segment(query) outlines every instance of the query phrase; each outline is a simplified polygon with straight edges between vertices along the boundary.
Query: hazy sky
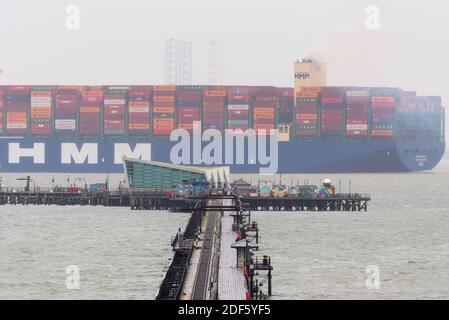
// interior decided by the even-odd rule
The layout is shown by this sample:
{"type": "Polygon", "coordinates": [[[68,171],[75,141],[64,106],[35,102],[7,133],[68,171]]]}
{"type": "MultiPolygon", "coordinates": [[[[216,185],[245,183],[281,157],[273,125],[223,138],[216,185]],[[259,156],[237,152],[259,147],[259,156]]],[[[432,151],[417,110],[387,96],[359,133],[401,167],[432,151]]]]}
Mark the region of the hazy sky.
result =
{"type": "Polygon", "coordinates": [[[174,37],[194,41],[194,83],[206,84],[208,80],[208,41],[216,39],[223,42],[224,50],[223,81],[229,84],[256,84],[292,86],[292,64],[295,59],[312,54],[322,57],[329,65],[329,84],[388,85],[417,90],[422,93],[448,95],[446,81],[449,74],[449,44],[445,35],[449,30],[449,6],[443,1],[376,1],[346,0],[342,1],[258,0],[161,0],[153,1],[75,0],[71,1],[59,0],[1,0],[0,5],[0,68],[4,69],[0,79],[1,83],[71,83],[94,84],[117,83],[164,83],[165,38],[174,37]],[[380,30],[368,30],[365,25],[367,5],[377,5],[380,9],[380,30]],[[66,7],[72,3],[80,8],[80,30],[66,29],[66,7]]]}
{"type": "Polygon", "coordinates": [[[318,56],[328,63],[329,85],[342,85],[397,86],[407,90],[415,90],[422,94],[443,96],[446,106],[449,99],[448,79],[449,73],[449,42],[446,37],[449,30],[449,5],[444,1],[433,0],[421,1],[390,0],[386,1],[343,0],[339,1],[262,0],[131,0],[71,0],[1,0],[0,9],[0,84],[152,84],[165,83],[165,39],[172,37],[193,41],[194,59],[194,83],[208,84],[208,40],[221,40],[224,46],[223,78],[224,84],[237,84],[293,86],[292,65],[296,59],[310,55],[318,56]],[[380,10],[380,30],[370,30],[366,27],[367,5],[377,5],[380,10]],[[77,5],[80,10],[80,30],[66,29],[67,5],[77,5]]]}

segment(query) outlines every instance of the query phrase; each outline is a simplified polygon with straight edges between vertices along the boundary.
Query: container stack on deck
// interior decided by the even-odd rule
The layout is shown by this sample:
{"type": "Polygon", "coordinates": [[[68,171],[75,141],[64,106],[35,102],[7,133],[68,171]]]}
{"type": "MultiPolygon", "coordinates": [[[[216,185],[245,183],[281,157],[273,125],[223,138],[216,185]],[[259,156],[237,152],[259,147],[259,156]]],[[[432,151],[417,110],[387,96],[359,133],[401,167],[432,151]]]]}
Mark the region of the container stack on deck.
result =
{"type": "Polygon", "coordinates": [[[396,102],[397,94],[397,90],[386,88],[375,88],[377,89],[372,89],[371,94],[372,123],[371,128],[371,134],[373,138],[391,139],[393,136],[393,125],[394,113],[396,102]]]}
{"type": "Polygon", "coordinates": [[[93,136],[101,134],[101,110],[103,106],[103,91],[99,88],[91,88],[91,91],[84,91],[82,94],[82,99],[80,107],[79,116],[79,131],[80,135],[91,135],[93,136]]]}
{"type": "Polygon", "coordinates": [[[235,87],[228,90],[227,101],[227,113],[228,117],[227,128],[231,130],[235,130],[239,129],[244,131],[250,128],[250,98],[249,89],[242,87],[235,87]]]}
{"type": "Polygon", "coordinates": [[[31,134],[36,135],[52,135],[52,86],[33,86],[31,89],[31,134]]]}
{"type": "Polygon", "coordinates": [[[202,124],[203,130],[210,129],[216,129],[223,133],[225,120],[224,116],[225,110],[225,106],[226,90],[204,90],[202,117],[202,124]]]}
{"type": "Polygon", "coordinates": [[[263,133],[264,130],[266,134],[269,134],[271,129],[274,129],[276,124],[276,111],[278,103],[277,94],[275,88],[268,87],[268,88],[262,87],[254,93],[255,95],[253,107],[253,128],[256,133],[263,133]]]}
{"type": "Polygon", "coordinates": [[[152,112],[153,126],[153,135],[170,135],[171,131],[175,129],[175,108],[176,86],[155,86],[153,90],[153,108],[152,112]]]}
{"type": "Polygon", "coordinates": [[[316,137],[318,134],[318,111],[320,87],[306,87],[301,89],[301,90],[296,98],[295,120],[296,134],[299,137],[316,137]]]}
{"type": "Polygon", "coordinates": [[[148,135],[150,132],[150,103],[152,92],[152,88],[148,86],[134,86],[129,90],[128,99],[128,132],[132,135],[148,135]]]}
{"type": "Polygon", "coordinates": [[[344,89],[339,87],[322,87],[321,92],[320,133],[322,137],[333,137],[337,138],[343,136],[343,128],[344,106],[344,89]]]}
{"type": "Polygon", "coordinates": [[[62,86],[56,88],[55,95],[55,132],[58,134],[63,134],[72,135],[76,133],[77,129],[77,111],[80,101],[80,97],[81,87],[74,87],[62,86]]]}
{"type": "Polygon", "coordinates": [[[111,135],[121,135],[125,133],[125,114],[126,98],[128,94],[128,88],[124,87],[108,87],[105,92],[104,101],[104,134],[111,135]]]}
{"type": "Polygon", "coordinates": [[[294,106],[294,90],[291,88],[280,88],[279,96],[278,101],[279,104],[278,109],[278,123],[291,123],[293,120],[293,116],[292,118],[294,106]]]}
{"type": "Polygon", "coordinates": [[[401,92],[399,101],[396,107],[395,122],[395,135],[398,140],[416,139],[433,140],[438,141],[441,136],[441,122],[442,114],[441,98],[432,96],[424,97],[420,97],[416,96],[416,92],[401,92]]]}
{"type": "Polygon", "coordinates": [[[193,128],[193,122],[200,120],[202,100],[202,92],[200,86],[184,86],[179,90],[177,91],[178,101],[177,109],[178,121],[178,128],[186,129],[187,131],[192,132],[193,128]]]}
{"type": "Polygon", "coordinates": [[[370,94],[368,89],[361,89],[355,88],[346,91],[346,135],[349,137],[368,137],[368,118],[369,100],[370,94]]]}
{"type": "Polygon", "coordinates": [[[444,111],[440,97],[428,96],[417,96],[416,92],[404,91],[394,88],[302,87],[293,101],[293,88],[258,87],[254,86],[166,86],[0,86],[0,134],[15,136],[85,136],[121,136],[132,135],[142,137],[156,136],[167,137],[174,128],[182,128],[192,132],[193,121],[201,121],[203,130],[211,128],[222,131],[226,128],[246,130],[252,128],[256,131],[263,129],[268,133],[272,129],[278,128],[288,130],[283,124],[291,125],[291,139],[348,139],[401,140],[441,141],[444,123],[444,111]]]}
{"type": "Polygon", "coordinates": [[[28,113],[30,101],[30,86],[9,86],[8,91],[6,97],[6,107],[7,111],[6,120],[6,127],[8,134],[16,135],[23,135],[27,134],[28,128],[28,113]]]}

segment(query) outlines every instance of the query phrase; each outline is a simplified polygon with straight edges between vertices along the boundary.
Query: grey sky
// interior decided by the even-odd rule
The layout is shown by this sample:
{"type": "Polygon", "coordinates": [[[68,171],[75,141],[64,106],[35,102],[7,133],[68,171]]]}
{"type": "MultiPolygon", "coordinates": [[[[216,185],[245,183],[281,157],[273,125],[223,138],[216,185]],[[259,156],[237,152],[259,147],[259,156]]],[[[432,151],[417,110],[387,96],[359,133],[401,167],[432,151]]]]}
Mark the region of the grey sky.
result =
{"type": "Polygon", "coordinates": [[[0,77],[1,83],[80,83],[93,84],[116,83],[162,83],[164,79],[164,60],[165,38],[176,37],[194,41],[194,83],[207,83],[208,40],[216,39],[224,42],[224,83],[292,86],[292,64],[295,59],[313,53],[322,56],[329,64],[329,84],[391,85],[416,90],[425,94],[447,94],[446,78],[449,72],[449,46],[443,34],[449,30],[448,5],[443,1],[371,1],[349,0],[342,1],[256,0],[210,0],[104,1],[17,0],[0,2],[0,63],[3,73],[0,77]],[[70,4],[77,4],[81,11],[81,30],[67,30],[65,26],[65,7],[70,4]],[[370,31],[365,28],[367,4],[379,5],[380,9],[380,31],[370,31]]]}

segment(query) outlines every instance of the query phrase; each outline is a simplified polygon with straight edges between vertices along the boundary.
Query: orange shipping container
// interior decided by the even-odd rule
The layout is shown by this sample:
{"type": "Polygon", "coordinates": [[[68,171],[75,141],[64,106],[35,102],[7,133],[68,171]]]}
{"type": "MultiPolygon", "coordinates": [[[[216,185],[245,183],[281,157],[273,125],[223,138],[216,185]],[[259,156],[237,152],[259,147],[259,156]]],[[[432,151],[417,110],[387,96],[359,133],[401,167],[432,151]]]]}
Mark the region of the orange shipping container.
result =
{"type": "Polygon", "coordinates": [[[73,86],[67,85],[69,86],[58,86],[57,89],[63,90],[80,91],[84,88],[81,86],[73,86]]]}
{"type": "Polygon", "coordinates": [[[275,113],[275,108],[268,108],[260,107],[256,107],[253,109],[253,113],[256,114],[267,114],[274,115],[275,113]]]}
{"type": "Polygon", "coordinates": [[[32,91],[31,94],[32,97],[50,97],[52,96],[52,92],[50,91],[32,91]]]}
{"type": "Polygon", "coordinates": [[[98,90],[96,91],[83,91],[83,96],[90,97],[99,97],[103,96],[103,91],[98,90]]]}
{"type": "Polygon", "coordinates": [[[176,86],[164,85],[160,85],[158,86],[154,86],[153,91],[176,91],[176,86]]]}
{"type": "Polygon", "coordinates": [[[27,113],[25,112],[8,112],[7,115],[7,122],[26,122],[27,120],[27,113]]]}
{"type": "Polygon", "coordinates": [[[271,135],[270,129],[271,130],[275,129],[274,128],[274,125],[262,124],[255,124],[254,127],[255,132],[256,130],[256,134],[263,134],[263,130],[264,131],[266,135],[271,135]]]}
{"type": "Polygon", "coordinates": [[[147,123],[129,123],[128,127],[130,128],[128,129],[132,129],[145,130],[149,129],[149,124],[147,123]]]}
{"type": "Polygon", "coordinates": [[[393,131],[391,130],[372,130],[371,134],[373,135],[371,136],[391,136],[393,135],[393,131]]]}
{"type": "Polygon", "coordinates": [[[317,119],[317,115],[315,114],[304,114],[298,113],[300,114],[296,114],[296,120],[315,120],[317,119]]]}
{"type": "Polygon", "coordinates": [[[395,101],[395,97],[391,96],[373,96],[372,99],[372,103],[394,103],[395,101]]]}
{"type": "Polygon", "coordinates": [[[193,123],[179,123],[178,126],[178,128],[186,129],[188,130],[192,130],[193,128],[193,123]]]}
{"type": "Polygon", "coordinates": [[[153,112],[158,113],[174,113],[174,107],[154,107],[153,110],[153,112]]]}
{"type": "Polygon", "coordinates": [[[31,108],[31,118],[51,118],[51,108],[45,107],[33,107],[35,108],[31,108]]]}
{"type": "Polygon", "coordinates": [[[205,96],[212,97],[225,97],[226,95],[226,91],[205,91],[205,96]]]}
{"type": "Polygon", "coordinates": [[[154,118],[153,121],[154,123],[169,124],[174,124],[174,119],[172,118],[154,118]]]}
{"type": "Polygon", "coordinates": [[[80,112],[83,113],[98,113],[100,112],[100,108],[98,107],[80,107],[80,112]]]}
{"type": "Polygon", "coordinates": [[[146,101],[131,101],[128,103],[129,107],[144,107],[149,108],[150,106],[150,102],[146,101]]]}
{"type": "Polygon", "coordinates": [[[153,98],[154,102],[174,102],[175,99],[174,96],[154,96],[153,98]]]}

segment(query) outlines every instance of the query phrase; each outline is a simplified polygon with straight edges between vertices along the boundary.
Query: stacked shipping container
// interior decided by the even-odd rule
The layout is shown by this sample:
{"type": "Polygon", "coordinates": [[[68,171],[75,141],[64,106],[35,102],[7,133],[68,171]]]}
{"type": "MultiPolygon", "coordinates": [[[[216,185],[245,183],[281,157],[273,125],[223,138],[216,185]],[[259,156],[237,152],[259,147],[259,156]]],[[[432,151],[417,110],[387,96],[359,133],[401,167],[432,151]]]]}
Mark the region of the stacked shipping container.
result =
{"type": "Polygon", "coordinates": [[[77,112],[80,101],[80,93],[82,89],[81,87],[69,86],[61,86],[56,88],[55,95],[55,132],[58,134],[75,134],[77,130],[77,112]]]}
{"type": "Polygon", "coordinates": [[[393,89],[385,88],[380,88],[376,89],[372,89],[371,96],[371,122],[371,133],[372,137],[377,138],[381,138],[388,139],[392,138],[393,134],[393,127],[394,111],[396,103],[397,95],[397,91],[393,89]]]}
{"type": "Polygon", "coordinates": [[[321,88],[319,87],[305,87],[300,90],[296,99],[295,118],[296,135],[299,137],[316,137],[318,134],[318,103],[319,95],[321,88]]]}
{"type": "Polygon", "coordinates": [[[359,89],[355,88],[347,91],[346,94],[346,135],[350,137],[364,137],[368,136],[368,115],[370,94],[368,89],[359,89]]]}
{"type": "Polygon", "coordinates": [[[279,96],[278,101],[279,105],[277,117],[278,117],[278,123],[283,123],[285,124],[290,123],[293,121],[294,99],[294,90],[291,88],[281,88],[279,91],[279,96]]]}
{"type": "Polygon", "coordinates": [[[79,111],[79,131],[80,135],[99,135],[101,131],[101,111],[103,104],[103,90],[94,90],[98,88],[90,88],[91,90],[87,91],[83,91],[82,95],[82,99],[79,111]]]}
{"type": "Polygon", "coordinates": [[[53,92],[52,87],[46,86],[33,86],[31,89],[31,133],[34,135],[52,135],[52,100],[53,92]]]}
{"type": "Polygon", "coordinates": [[[133,135],[150,135],[150,104],[152,92],[152,87],[148,86],[132,86],[129,91],[128,96],[128,132],[133,135]]]}
{"type": "Polygon", "coordinates": [[[179,87],[177,92],[178,104],[177,103],[178,128],[186,129],[187,131],[192,132],[193,128],[193,121],[200,121],[201,110],[202,100],[202,92],[200,86],[184,86],[180,88],[179,87]]]}
{"type": "Polygon", "coordinates": [[[239,87],[235,87],[229,89],[227,93],[227,128],[231,130],[239,129],[244,131],[250,128],[250,96],[249,92],[247,88],[239,87]]]}
{"type": "Polygon", "coordinates": [[[111,134],[121,135],[125,133],[125,116],[126,96],[127,98],[129,87],[107,87],[104,98],[104,134],[110,135],[111,134]]]}
{"type": "Polygon", "coordinates": [[[321,91],[321,95],[320,124],[320,132],[322,137],[341,137],[344,133],[343,128],[344,106],[344,89],[339,87],[323,87],[321,91]]]}
{"type": "Polygon", "coordinates": [[[203,130],[212,128],[223,132],[224,128],[224,123],[225,119],[224,115],[225,111],[225,106],[226,90],[207,90],[207,88],[204,92],[203,103],[202,124],[203,130]]]}
{"type": "Polygon", "coordinates": [[[276,128],[276,124],[294,124],[296,137],[325,137],[340,138],[345,135],[350,138],[371,136],[375,139],[393,139],[393,124],[396,138],[400,140],[441,140],[443,110],[440,97],[420,97],[414,92],[407,92],[392,88],[374,88],[302,87],[296,98],[296,105],[293,109],[293,89],[268,87],[177,86],[155,86],[154,95],[152,86],[119,86],[97,87],[63,86],[0,86],[0,132],[12,135],[27,135],[48,136],[53,134],[86,135],[151,135],[169,135],[176,126],[191,131],[195,120],[202,121],[203,129],[214,128],[223,132],[224,128],[245,130],[249,128],[270,130],[276,128]]]}
{"type": "Polygon", "coordinates": [[[175,108],[176,86],[154,86],[152,118],[153,118],[153,135],[170,135],[171,131],[175,129],[175,108]]]}
{"type": "Polygon", "coordinates": [[[28,128],[28,117],[30,102],[30,86],[9,86],[7,91],[6,102],[6,127],[8,134],[14,134],[23,135],[27,134],[28,128]]]}
{"type": "Polygon", "coordinates": [[[276,88],[270,87],[261,87],[254,93],[253,114],[253,129],[255,130],[256,134],[261,133],[265,130],[265,134],[270,134],[270,130],[275,129],[276,125],[276,112],[278,104],[278,99],[277,92],[276,88]]]}
{"type": "Polygon", "coordinates": [[[401,92],[399,102],[396,107],[395,124],[395,135],[398,140],[423,140],[438,141],[442,138],[441,134],[442,130],[442,114],[441,97],[418,97],[415,92],[401,92]],[[425,117],[421,116],[425,113],[425,117]]]}

